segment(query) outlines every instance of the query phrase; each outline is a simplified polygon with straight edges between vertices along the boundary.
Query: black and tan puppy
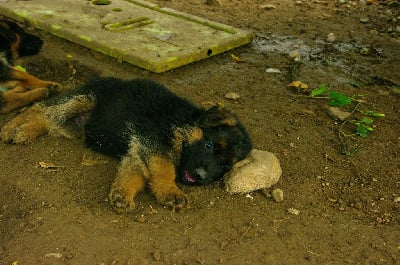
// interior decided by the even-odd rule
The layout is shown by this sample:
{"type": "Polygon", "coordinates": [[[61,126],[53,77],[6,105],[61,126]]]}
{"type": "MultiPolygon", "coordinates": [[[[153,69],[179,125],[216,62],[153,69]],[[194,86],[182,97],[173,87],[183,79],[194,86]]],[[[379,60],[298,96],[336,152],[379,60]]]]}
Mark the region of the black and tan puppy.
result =
{"type": "Polygon", "coordinates": [[[30,143],[42,134],[60,134],[72,138],[77,126],[84,128],[87,147],[96,151],[122,159],[116,179],[111,188],[109,199],[111,203],[119,211],[129,211],[134,208],[134,197],[144,188],[147,183],[159,202],[165,205],[179,208],[185,206],[187,202],[185,193],[176,185],[175,181],[196,185],[208,184],[222,177],[234,163],[244,158],[253,147],[247,132],[235,115],[226,110],[215,107],[209,110],[201,109],[174,94],[161,85],[149,80],[138,79],[127,81],[111,78],[99,78],[91,81],[81,88],[62,96],[38,103],[13,119],[2,128],[1,134],[3,142],[16,143],[30,143]]]}
{"type": "Polygon", "coordinates": [[[27,105],[35,101],[47,98],[49,94],[49,89],[57,89],[59,85],[53,82],[45,81],[39,79],[29,74],[14,67],[15,60],[23,56],[27,56],[37,54],[40,50],[43,43],[42,39],[25,31],[15,23],[4,19],[0,19],[0,113],[7,113],[13,110],[27,105]]]}

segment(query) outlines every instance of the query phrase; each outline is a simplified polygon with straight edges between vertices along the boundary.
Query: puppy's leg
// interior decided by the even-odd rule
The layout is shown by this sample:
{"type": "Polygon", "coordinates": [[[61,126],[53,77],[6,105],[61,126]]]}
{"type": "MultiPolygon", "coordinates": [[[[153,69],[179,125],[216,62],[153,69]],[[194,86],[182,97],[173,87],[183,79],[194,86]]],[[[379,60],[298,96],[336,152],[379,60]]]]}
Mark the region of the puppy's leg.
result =
{"type": "Polygon", "coordinates": [[[172,161],[166,158],[159,156],[152,156],[149,160],[148,168],[150,172],[149,179],[149,184],[152,191],[155,195],[158,201],[162,204],[175,209],[180,209],[187,206],[187,198],[184,192],[178,188],[175,182],[176,175],[175,166],[172,161]]]}
{"type": "Polygon", "coordinates": [[[33,102],[47,98],[49,93],[48,89],[44,87],[31,90],[26,90],[24,87],[18,86],[6,91],[1,93],[2,99],[2,105],[0,109],[0,113],[8,113],[16,109],[20,108],[29,104],[33,102]]]}
{"type": "Polygon", "coordinates": [[[124,157],[121,163],[121,165],[116,179],[112,185],[111,190],[109,196],[109,201],[115,208],[119,212],[128,212],[134,209],[135,207],[134,199],[139,192],[144,188],[145,184],[145,175],[147,171],[143,162],[135,159],[128,155],[129,156],[124,157]]]}
{"type": "Polygon", "coordinates": [[[45,81],[40,79],[26,72],[20,71],[14,68],[11,68],[11,74],[10,72],[11,77],[10,80],[15,80],[19,82],[19,86],[33,90],[33,89],[42,88],[48,88],[50,93],[57,92],[60,87],[60,84],[56,83],[57,82],[45,81]]]}
{"type": "Polygon", "coordinates": [[[0,134],[3,142],[16,143],[30,143],[40,136],[44,134],[48,133],[49,124],[49,120],[45,116],[41,107],[36,105],[23,112],[7,123],[3,127],[0,134]]]}
{"type": "Polygon", "coordinates": [[[30,143],[40,136],[45,134],[49,134],[57,136],[63,136],[69,138],[75,136],[68,128],[67,121],[75,118],[92,110],[95,105],[95,99],[93,96],[84,94],[76,94],[78,95],[67,97],[63,96],[55,99],[55,102],[50,103],[46,102],[35,105],[23,112],[7,123],[3,127],[0,135],[3,142],[14,143],[30,143]]]}

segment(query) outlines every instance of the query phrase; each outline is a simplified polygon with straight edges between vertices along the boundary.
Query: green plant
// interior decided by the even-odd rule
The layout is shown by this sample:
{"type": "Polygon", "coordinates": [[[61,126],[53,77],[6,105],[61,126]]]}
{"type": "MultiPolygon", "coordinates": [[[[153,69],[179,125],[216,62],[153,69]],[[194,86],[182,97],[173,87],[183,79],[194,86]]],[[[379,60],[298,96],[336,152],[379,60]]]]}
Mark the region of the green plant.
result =
{"type": "Polygon", "coordinates": [[[340,107],[348,105],[352,103],[352,102],[351,98],[339,92],[334,91],[330,91],[332,92],[329,92],[330,102],[329,100],[329,105],[333,106],[337,106],[340,107]]]}
{"type": "Polygon", "coordinates": [[[362,118],[364,119],[358,120],[351,120],[350,123],[354,124],[356,127],[356,134],[364,138],[368,136],[369,132],[371,132],[374,130],[372,126],[373,120],[367,117],[362,118]]]}
{"type": "MultiPolygon", "coordinates": [[[[361,103],[366,102],[362,100],[350,97],[340,92],[334,91],[327,92],[327,86],[323,84],[316,88],[311,91],[309,96],[315,98],[329,99],[329,105],[336,107],[343,107],[352,104],[354,100],[357,103],[352,112],[351,111],[351,116],[355,116],[352,114],[357,111],[365,116],[359,119],[355,119],[347,121],[355,126],[355,133],[347,134],[341,131],[342,134],[347,137],[357,135],[364,138],[368,136],[368,134],[374,130],[373,125],[374,120],[368,117],[383,117],[386,115],[372,110],[359,110],[358,108],[361,103]]],[[[341,127],[347,122],[345,120],[341,127]]],[[[362,96],[359,95],[358,98],[362,96]]]]}

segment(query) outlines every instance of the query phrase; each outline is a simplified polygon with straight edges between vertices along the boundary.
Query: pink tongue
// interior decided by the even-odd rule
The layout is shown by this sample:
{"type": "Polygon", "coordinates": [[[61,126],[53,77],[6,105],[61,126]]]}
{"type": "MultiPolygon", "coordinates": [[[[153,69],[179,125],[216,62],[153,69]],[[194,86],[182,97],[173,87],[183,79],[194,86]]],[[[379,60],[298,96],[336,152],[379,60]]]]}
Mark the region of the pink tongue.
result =
{"type": "Polygon", "coordinates": [[[185,171],[185,179],[188,181],[193,183],[197,181],[188,173],[190,172],[185,171]]]}

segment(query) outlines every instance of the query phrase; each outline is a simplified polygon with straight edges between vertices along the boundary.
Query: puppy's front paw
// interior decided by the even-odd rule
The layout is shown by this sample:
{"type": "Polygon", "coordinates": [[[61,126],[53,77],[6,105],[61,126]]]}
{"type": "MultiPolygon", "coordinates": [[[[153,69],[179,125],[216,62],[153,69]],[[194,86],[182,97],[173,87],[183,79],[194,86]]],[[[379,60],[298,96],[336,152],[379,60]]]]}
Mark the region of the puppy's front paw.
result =
{"type": "Polygon", "coordinates": [[[133,197],[128,196],[122,189],[118,188],[113,188],[110,193],[109,196],[109,200],[110,204],[114,207],[116,211],[120,213],[129,212],[135,209],[135,204],[133,200],[133,197]]]}
{"type": "Polygon", "coordinates": [[[48,89],[48,93],[51,95],[54,95],[60,93],[62,91],[62,87],[61,84],[53,82],[48,82],[48,85],[45,87],[48,89]]]}
{"type": "Polygon", "coordinates": [[[156,195],[157,198],[160,203],[174,210],[180,210],[188,206],[188,200],[186,194],[178,188],[173,190],[164,192],[156,195]]]}

